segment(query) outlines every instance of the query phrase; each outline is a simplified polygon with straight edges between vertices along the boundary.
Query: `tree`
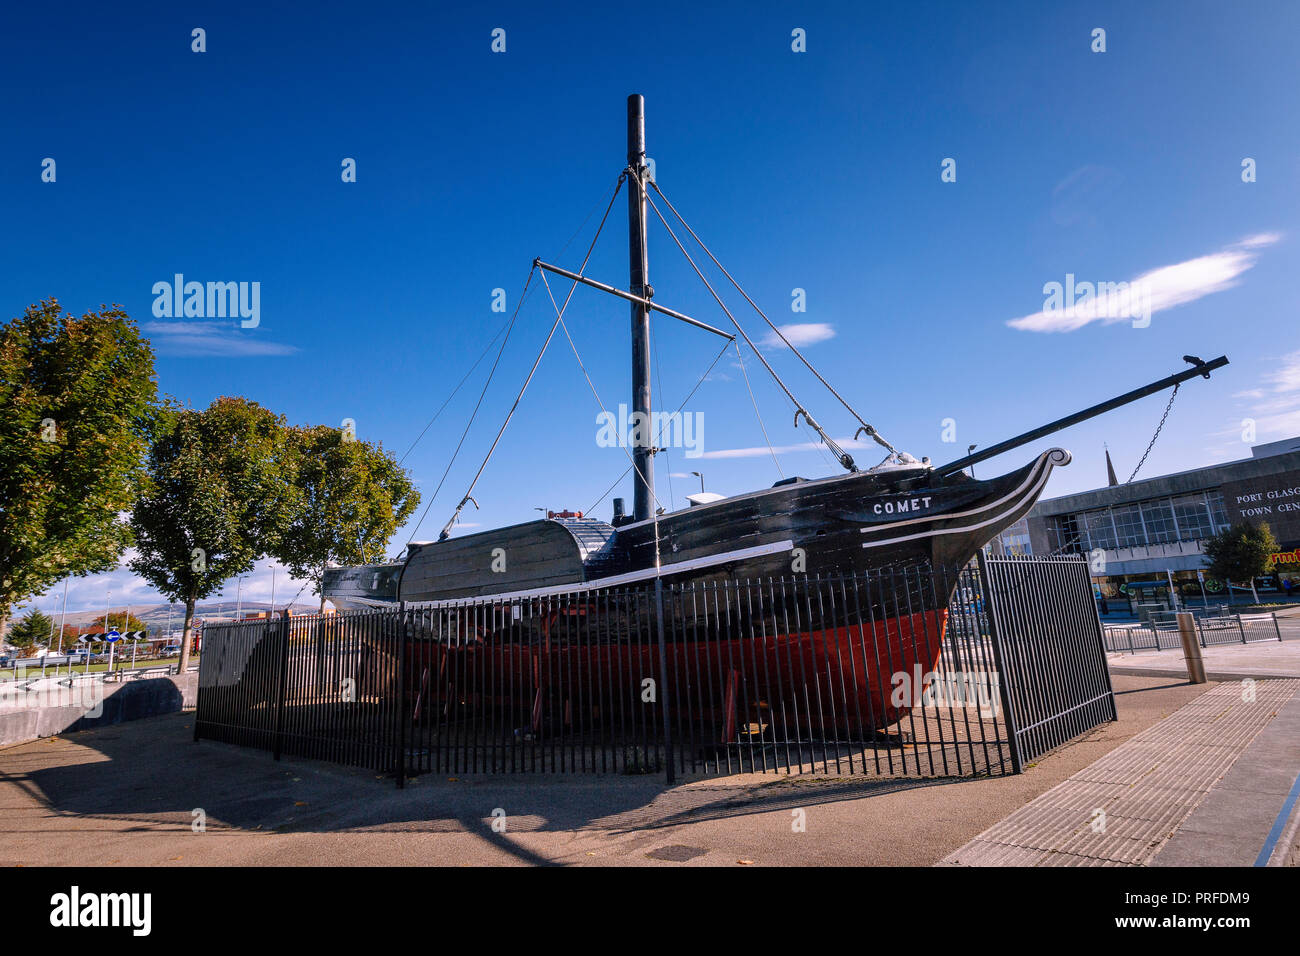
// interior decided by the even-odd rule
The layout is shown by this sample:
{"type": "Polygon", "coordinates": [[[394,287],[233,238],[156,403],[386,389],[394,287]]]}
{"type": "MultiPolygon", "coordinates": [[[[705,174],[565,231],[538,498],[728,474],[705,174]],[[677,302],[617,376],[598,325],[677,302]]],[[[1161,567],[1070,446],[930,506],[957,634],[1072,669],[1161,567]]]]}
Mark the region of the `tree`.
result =
{"type": "Polygon", "coordinates": [[[1204,552],[1210,574],[1227,582],[1238,581],[1248,581],[1254,594],[1254,579],[1268,573],[1270,556],[1279,549],[1268,523],[1253,524],[1243,521],[1224,530],[1204,543],[1204,552]]]}
{"type": "Polygon", "coordinates": [[[274,554],[294,577],[311,581],[324,611],[323,574],[329,563],[361,564],[383,560],[389,539],[414,511],[421,499],[408,474],[382,447],[357,439],[352,433],[325,426],[291,429],[295,460],[294,475],[297,508],[289,529],[274,554]]]}
{"type": "Polygon", "coordinates": [[[106,632],[114,628],[121,633],[133,631],[146,631],[148,626],[144,621],[126,611],[111,611],[100,617],[93,622],[92,630],[96,632],[106,632]]]}
{"type": "Polygon", "coordinates": [[[156,391],[152,349],[120,307],[105,307],[78,317],[63,312],[55,299],[48,299],[0,327],[0,493],[0,630],[17,602],[43,593],[62,577],[112,571],[131,536],[118,515],[130,509],[138,493],[156,391]]]}
{"type": "Polygon", "coordinates": [[[41,643],[48,643],[54,627],[52,619],[46,614],[38,609],[33,609],[13,624],[8,635],[8,641],[17,648],[26,651],[41,643]]]}
{"type": "Polygon", "coordinates": [[[226,579],[250,571],[257,559],[276,550],[296,505],[287,432],[282,418],[246,399],[222,397],[202,412],[169,405],[161,409],[147,464],[149,488],[132,509],[131,526],[135,533],[137,556],[129,566],[167,598],[185,604],[180,667],[188,668],[195,603],[219,590],[226,579]]]}

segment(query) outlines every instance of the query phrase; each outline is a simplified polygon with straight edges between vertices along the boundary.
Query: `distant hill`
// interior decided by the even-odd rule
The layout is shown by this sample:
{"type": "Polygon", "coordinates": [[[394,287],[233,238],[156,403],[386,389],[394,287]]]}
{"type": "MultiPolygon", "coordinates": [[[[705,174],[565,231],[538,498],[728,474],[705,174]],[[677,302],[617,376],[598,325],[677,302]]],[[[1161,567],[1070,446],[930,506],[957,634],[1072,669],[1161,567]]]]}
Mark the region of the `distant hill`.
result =
{"type": "MultiPolygon", "coordinates": [[[[237,609],[246,614],[273,609],[268,602],[223,600],[196,604],[195,616],[207,622],[235,619],[237,609]]],[[[179,629],[184,623],[184,605],[162,603],[148,606],[136,605],[129,606],[130,613],[145,623],[150,629],[166,630],[169,620],[173,629],[179,629]]],[[[70,626],[84,626],[103,619],[104,610],[91,610],[67,614],[66,622],[70,626]]],[[[307,604],[299,602],[291,607],[297,613],[314,613],[318,608],[318,602],[307,604]]],[[[117,615],[125,616],[129,608],[124,605],[115,605],[108,611],[110,622],[117,615]]],[[[274,610],[283,610],[285,605],[277,603],[274,610]]],[[[55,622],[60,616],[55,614],[55,622]]]]}

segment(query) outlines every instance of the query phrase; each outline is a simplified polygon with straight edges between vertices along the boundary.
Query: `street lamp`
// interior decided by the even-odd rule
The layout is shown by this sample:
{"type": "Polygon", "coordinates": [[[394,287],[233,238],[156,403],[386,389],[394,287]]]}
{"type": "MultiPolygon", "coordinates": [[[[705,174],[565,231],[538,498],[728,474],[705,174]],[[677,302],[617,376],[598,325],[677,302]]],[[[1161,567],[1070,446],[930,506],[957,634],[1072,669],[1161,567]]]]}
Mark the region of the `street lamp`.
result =
{"type": "MultiPolygon", "coordinates": [[[[978,447],[977,444],[969,444],[967,452],[968,456],[978,447]]],[[[973,462],[970,466],[970,474],[973,479],[974,477],[974,467],[973,462]]]]}
{"type": "Polygon", "coordinates": [[[701,488],[702,494],[705,490],[703,474],[697,471],[692,471],[691,474],[696,476],[700,478],[701,488]]]}

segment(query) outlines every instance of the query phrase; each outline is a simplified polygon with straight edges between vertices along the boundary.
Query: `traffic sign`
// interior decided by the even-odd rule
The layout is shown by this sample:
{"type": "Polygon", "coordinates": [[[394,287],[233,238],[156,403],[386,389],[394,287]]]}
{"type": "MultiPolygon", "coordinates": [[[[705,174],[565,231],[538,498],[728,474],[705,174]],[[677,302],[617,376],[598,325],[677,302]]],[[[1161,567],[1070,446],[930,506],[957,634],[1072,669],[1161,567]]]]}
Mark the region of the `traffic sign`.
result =
{"type": "Polygon", "coordinates": [[[121,634],[115,629],[110,629],[105,636],[108,642],[115,642],[121,638],[121,634]]]}

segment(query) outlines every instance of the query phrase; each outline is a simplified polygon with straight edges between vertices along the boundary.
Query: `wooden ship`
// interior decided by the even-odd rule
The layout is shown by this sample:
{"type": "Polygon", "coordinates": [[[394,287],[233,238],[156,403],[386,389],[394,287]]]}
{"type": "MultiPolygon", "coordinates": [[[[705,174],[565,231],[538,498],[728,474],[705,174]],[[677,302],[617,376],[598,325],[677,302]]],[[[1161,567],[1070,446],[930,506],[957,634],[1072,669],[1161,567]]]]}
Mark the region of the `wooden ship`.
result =
{"type": "MultiPolygon", "coordinates": [[[[942,466],[897,451],[840,396],[791,344],[791,349],[857,419],[858,429],[888,451],[881,464],[863,469],[823,429],[754,348],[804,420],[845,469],[842,474],[807,479],[797,476],[736,496],[696,495],[680,510],[662,513],[655,508],[653,436],[638,433],[633,449],[633,512],[616,497],[610,521],[568,512],[492,530],[452,537],[459,514],[472,499],[472,484],[436,542],[412,542],[398,562],[327,570],[323,595],[342,611],[402,606],[435,622],[430,641],[416,645],[406,670],[417,712],[464,693],[440,674],[474,671],[490,696],[530,695],[533,722],[540,722],[543,697],[564,692],[542,676],[537,648],[553,649],[565,616],[615,615],[652,627],[626,598],[641,585],[663,588],[767,581],[897,572],[894,579],[908,582],[908,568],[951,569],[941,588],[877,589],[853,623],[825,619],[813,610],[795,614],[787,630],[755,639],[742,621],[732,633],[699,624],[697,610],[669,600],[665,640],[648,644],[610,638],[574,647],[567,681],[580,681],[595,668],[625,675],[622,699],[632,701],[642,678],[704,652],[711,659],[796,679],[789,661],[807,661],[814,673],[836,654],[861,656],[863,637],[877,649],[856,668],[849,693],[876,728],[894,723],[906,710],[890,700],[890,674],[933,671],[941,649],[955,574],[989,541],[1026,515],[1041,495],[1054,468],[1069,464],[1070,453],[1053,447],[1001,476],[977,480],[966,469],[1067,427],[1228,364],[1225,357],[1206,362],[1186,356],[1193,367],[942,466]],[[493,560],[502,552],[509,556],[503,571],[493,560]],[[472,666],[455,657],[474,654],[472,666]]],[[[648,279],[647,214],[652,192],[676,215],[646,167],[643,98],[628,97],[627,170],[630,269],[628,291],[535,259],[533,267],[626,300],[631,310],[632,410],[651,419],[649,327],[652,310],[735,341],[735,336],[656,303],[648,279]]],[[[727,710],[725,686],[718,686],[706,709],[727,710]]]]}

